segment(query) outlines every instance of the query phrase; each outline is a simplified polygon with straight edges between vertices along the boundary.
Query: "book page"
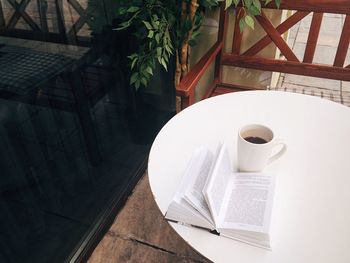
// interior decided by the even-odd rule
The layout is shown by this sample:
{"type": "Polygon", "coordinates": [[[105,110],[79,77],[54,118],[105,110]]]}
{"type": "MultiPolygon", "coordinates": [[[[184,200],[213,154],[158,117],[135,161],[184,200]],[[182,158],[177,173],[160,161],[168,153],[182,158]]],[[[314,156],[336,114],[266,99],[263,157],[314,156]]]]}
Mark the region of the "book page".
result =
{"type": "Polygon", "coordinates": [[[175,197],[169,206],[167,212],[165,216],[166,219],[195,226],[197,226],[209,229],[213,229],[214,225],[210,222],[190,204],[183,198],[179,196],[175,196],[175,197]]]}
{"type": "Polygon", "coordinates": [[[184,193],[184,198],[208,220],[213,224],[214,224],[213,220],[210,213],[207,203],[202,192],[208,177],[210,170],[214,163],[214,158],[213,154],[210,150],[206,148],[202,148],[202,152],[201,160],[197,160],[197,163],[200,163],[197,174],[192,176],[191,180],[188,180],[187,188],[184,193]]]}
{"type": "Polygon", "coordinates": [[[166,218],[171,220],[211,229],[213,229],[213,223],[209,220],[190,203],[184,198],[184,193],[188,190],[186,190],[192,183],[188,182],[195,182],[197,178],[200,174],[199,170],[200,171],[203,166],[207,156],[208,156],[208,152],[206,148],[203,147],[196,150],[191,157],[187,165],[179,186],[176,192],[172,201],[169,206],[166,214],[166,218]]]}
{"type": "Polygon", "coordinates": [[[219,217],[223,212],[223,206],[227,190],[227,186],[228,186],[231,180],[232,174],[232,170],[231,163],[227,149],[225,145],[222,145],[217,159],[215,163],[214,168],[212,172],[209,176],[208,181],[203,192],[206,199],[213,218],[215,223],[219,222],[219,217]]]}
{"type": "Polygon", "coordinates": [[[225,208],[225,214],[222,222],[219,228],[230,228],[239,230],[243,230],[263,232],[267,233],[268,231],[272,209],[272,205],[274,189],[274,176],[270,174],[256,173],[237,173],[233,175],[233,180],[232,189],[230,189],[229,199],[225,208]]]}

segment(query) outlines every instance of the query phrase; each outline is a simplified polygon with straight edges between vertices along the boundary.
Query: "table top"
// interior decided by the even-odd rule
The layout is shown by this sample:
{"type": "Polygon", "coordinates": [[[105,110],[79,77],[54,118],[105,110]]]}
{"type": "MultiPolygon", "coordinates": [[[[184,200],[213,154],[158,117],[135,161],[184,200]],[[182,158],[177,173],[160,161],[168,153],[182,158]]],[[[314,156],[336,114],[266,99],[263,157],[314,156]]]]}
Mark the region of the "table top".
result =
{"type": "Polygon", "coordinates": [[[262,262],[307,263],[311,262],[324,263],[328,262],[346,263],[350,261],[350,109],[342,105],[319,98],[300,94],[272,91],[250,91],[227,94],[215,97],[197,103],[181,112],[168,122],[158,134],[151,148],[148,167],[149,179],[154,199],[164,215],[179,184],[187,163],[196,148],[204,144],[213,149],[219,141],[224,141],[228,146],[230,156],[236,169],[236,141],[238,129],[245,124],[256,123],[265,124],[273,129],[276,137],[287,143],[288,149],[285,155],[265,169],[277,175],[271,226],[271,240],[272,252],[237,241],[211,234],[206,231],[173,223],[169,223],[181,237],[200,253],[214,262],[230,262],[247,263],[262,262]]]}

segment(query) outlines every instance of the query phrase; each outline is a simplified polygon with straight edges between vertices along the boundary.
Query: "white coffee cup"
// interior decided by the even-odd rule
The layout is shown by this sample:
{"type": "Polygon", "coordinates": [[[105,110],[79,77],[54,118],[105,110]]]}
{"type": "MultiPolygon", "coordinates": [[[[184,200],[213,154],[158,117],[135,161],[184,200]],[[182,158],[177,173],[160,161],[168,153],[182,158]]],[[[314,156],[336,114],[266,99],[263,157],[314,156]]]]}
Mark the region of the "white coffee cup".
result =
{"type": "Polygon", "coordinates": [[[273,131],[269,128],[263,125],[257,124],[251,124],[243,127],[239,130],[238,135],[237,155],[238,157],[238,167],[240,171],[253,172],[262,171],[265,167],[267,165],[276,160],[284,154],[287,148],[287,145],[279,140],[275,139],[273,131]],[[282,146],[280,150],[272,156],[272,149],[278,145],[282,146]]]}

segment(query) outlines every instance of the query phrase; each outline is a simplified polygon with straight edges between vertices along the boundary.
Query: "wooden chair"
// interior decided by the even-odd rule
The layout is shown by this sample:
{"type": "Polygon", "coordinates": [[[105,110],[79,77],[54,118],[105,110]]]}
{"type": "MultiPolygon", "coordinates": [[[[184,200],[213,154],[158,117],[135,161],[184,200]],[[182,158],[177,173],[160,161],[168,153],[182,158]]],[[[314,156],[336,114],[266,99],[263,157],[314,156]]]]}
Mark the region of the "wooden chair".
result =
{"type": "MultiPolygon", "coordinates": [[[[232,83],[224,83],[222,79],[222,67],[227,66],[293,74],[346,81],[350,81],[350,65],[344,65],[350,41],[350,2],[347,0],[335,0],[331,1],[319,0],[283,0],[280,9],[285,10],[295,10],[296,12],[275,28],[265,14],[263,10],[260,16],[256,16],[256,20],[267,34],[243,53],[241,52],[242,36],[240,31],[238,22],[241,17],[240,15],[235,17],[235,22],[233,39],[231,52],[224,52],[224,46],[228,24],[226,11],[223,4],[221,5],[218,36],[217,41],[210,49],[181,81],[177,89],[177,94],[181,99],[181,110],[195,102],[195,90],[199,81],[211,64],[215,63],[215,74],[214,79],[209,86],[205,95],[202,99],[219,94],[236,91],[254,89],[254,87],[246,87],[232,83]],[[317,64],[313,62],[317,41],[319,35],[322,18],[324,13],[329,13],[346,15],[346,17],[334,60],[333,65],[317,64]],[[288,31],[290,28],[310,13],[313,13],[311,25],[307,41],[305,53],[302,61],[298,59],[281,35],[288,31]],[[280,49],[283,59],[263,58],[256,55],[264,48],[271,43],[280,49]]],[[[276,9],[275,4],[271,3],[266,8],[276,9]]],[[[238,10],[237,14],[241,14],[238,10]]]]}
{"type": "MultiPolygon", "coordinates": [[[[52,74],[53,78],[33,90],[28,90],[28,94],[9,94],[8,90],[0,89],[0,98],[14,100],[35,105],[53,107],[65,111],[77,112],[86,144],[89,159],[91,164],[96,165],[100,162],[99,148],[90,112],[92,107],[105,95],[112,79],[112,72],[107,73],[103,64],[94,63],[103,55],[104,45],[110,42],[107,35],[101,37],[100,42],[92,41],[89,31],[83,30],[85,25],[92,27],[93,19],[77,0],[25,0],[18,2],[11,0],[5,0],[0,3],[0,35],[14,39],[14,43],[19,43],[24,39],[34,40],[33,45],[41,44],[40,49],[34,47],[32,53],[42,54],[48,50],[56,50],[60,48],[59,44],[69,45],[68,55],[77,55],[82,48],[89,47],[88,51],[84,53],[83,58],[79,58],[73,65],[74,71],[52,74]]],[[[24,48],[26,54],[30,57],[29,50],[24,48]]],[[[52,57],[57,54],[47,54],[52,57]]],[[[41,66],[39,61],[36,66],[41,66]]],[[[27,41],[23,43],[32,43],[27,41]]],[[[31,67],[36,65],[27,65],[31,67]]]]}
{"type": "Polygon", "coordinates": [[[82,28],[86,25],[92,28],[93,18],[88,13],[86,9],[76,0],[29,0],[18,2],[14,0],[4,0],[4,4],[0,3],[0,32],[2,35],[30,39],[60,43],[84,45],[88,42],[90,37],[85,34],[79,34],[82,28]],[[11,15],[7,14],[9,8],[14,11],[11,15]],[[33,10],[27,11],[28,8],[36,6],[33,10]],[[9,16],[6,23],[5,16],[9,16]],[[68,20],[70,20],[70,26],[68,26],[68,20]],[[4,7],[6,3],[7,8],[4,7]],[[56,24],[54,26],[50,24],[56,24]]]}

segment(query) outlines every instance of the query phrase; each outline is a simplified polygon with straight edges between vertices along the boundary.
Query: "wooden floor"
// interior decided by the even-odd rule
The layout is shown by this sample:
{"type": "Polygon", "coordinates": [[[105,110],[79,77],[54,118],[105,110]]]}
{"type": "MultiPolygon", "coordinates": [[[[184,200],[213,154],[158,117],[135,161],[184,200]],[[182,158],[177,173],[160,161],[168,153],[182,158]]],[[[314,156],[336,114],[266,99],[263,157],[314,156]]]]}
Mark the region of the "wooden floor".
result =
{"type": "Polygon", "coordinates": [[[136,187],[133,193],[128,200],[124,208],[118,215],[110,229],[101,241],[89,259],[88,263],[122,263],[126,262],[139,263],[146,262],[148,263],[157,262],[191,263],[210,262],[195,251],[181,239],[174,230],[170,227],[161,214],[153,198],[148,181],[148,177],[146,173],[136,187]]]}

